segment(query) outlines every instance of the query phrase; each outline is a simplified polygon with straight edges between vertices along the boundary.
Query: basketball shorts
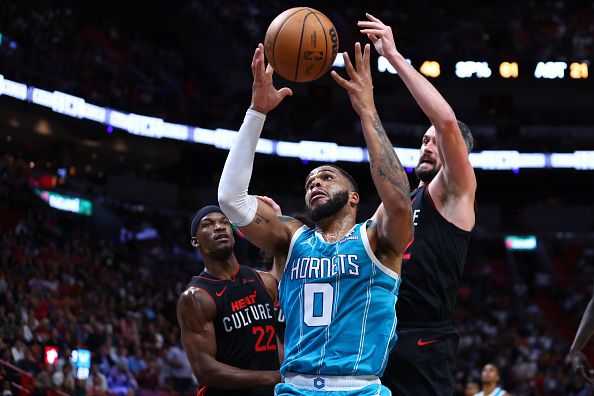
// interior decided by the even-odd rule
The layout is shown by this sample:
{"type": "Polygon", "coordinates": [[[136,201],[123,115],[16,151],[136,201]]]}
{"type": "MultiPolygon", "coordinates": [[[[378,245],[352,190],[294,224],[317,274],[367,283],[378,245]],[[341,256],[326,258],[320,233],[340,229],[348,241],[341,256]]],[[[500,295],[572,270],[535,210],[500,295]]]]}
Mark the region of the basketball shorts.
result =
{"type": "Polygon", "coordinates": [[[434,328],[422,327],[401,327],[398,331],[398,339],[390,355],[388,363],[381,382],[389,388],[394,396],[451,396],[454,390],[455,359],[458,347],[459,333],[453,325],[449,325],[434,328]]]}

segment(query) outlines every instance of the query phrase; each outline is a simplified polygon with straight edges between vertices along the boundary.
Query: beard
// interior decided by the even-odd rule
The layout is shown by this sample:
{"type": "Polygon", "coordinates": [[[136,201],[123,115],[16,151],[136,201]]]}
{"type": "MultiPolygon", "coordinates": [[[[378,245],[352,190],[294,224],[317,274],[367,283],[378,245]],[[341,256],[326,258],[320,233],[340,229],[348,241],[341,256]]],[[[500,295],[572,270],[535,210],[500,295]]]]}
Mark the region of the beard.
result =
{"type": "Polygon", "coordinates": [[[349,193],[346,191],[342,191],[329,198],[326,202],[314,208],[307,207],[307,217],[316,223],[320,220],[327,218],[335,214],[346,205],[349,199],[349,193]]]}
{"type": "Polygon", "coordinates": [[[437,175],[438,171],[437,167],[434,165],[429,169],[422,169],[419,167],[423,164],[420,161],[415,168],[415,173],[418,179],[425,183],[427,183],[431,182],[436,175],[437,175]]]}

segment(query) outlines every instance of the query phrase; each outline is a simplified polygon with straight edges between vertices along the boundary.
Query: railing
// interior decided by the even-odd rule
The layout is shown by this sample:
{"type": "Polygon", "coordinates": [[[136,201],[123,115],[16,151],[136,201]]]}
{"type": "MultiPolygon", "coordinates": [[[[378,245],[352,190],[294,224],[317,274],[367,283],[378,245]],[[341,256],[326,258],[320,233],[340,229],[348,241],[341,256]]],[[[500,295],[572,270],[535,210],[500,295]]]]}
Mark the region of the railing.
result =
{"type": "MultiPolygon", "coordinates": [[[[31,394],[35,387],[35,379],[33,375],[15,366],[4,360],[0,359],[0,365],[5,367],[19,374],[21,382],[21,384],[16,383],[11,381],[11,386],[19,391],[19,396],[27,396],[31,394]]],[[[58,389],[50,388],[47,393],[48,395],[57,396],[70,396],[70,395],[58,389]]]]}
{"type": "Polygon", "coordinates": [[[11,386],[19,391],[19,396],[27,396],[33,391],[34,387],[34,377],[29,373],[15,366],[4,360],[0,359],[0,365],[1,365],[19,374],[20,378],[21,384],[16,383],[11,380],[11,386]]]}

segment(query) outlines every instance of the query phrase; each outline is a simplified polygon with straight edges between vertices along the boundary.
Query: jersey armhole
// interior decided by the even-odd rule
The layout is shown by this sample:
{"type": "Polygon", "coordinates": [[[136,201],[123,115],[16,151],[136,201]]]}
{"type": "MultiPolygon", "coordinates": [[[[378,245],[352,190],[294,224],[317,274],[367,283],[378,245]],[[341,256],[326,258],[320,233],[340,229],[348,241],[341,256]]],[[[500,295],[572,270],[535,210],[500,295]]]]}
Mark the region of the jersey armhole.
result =
{"type": "MultiPolygon", "coordinates": [[[[296,240],[300,237],[302,233],[306,231],[309,228],[305,225],[303,225],[295,231],[291,239],[286,258],[283,268],[282,275],[279,280],[278,288],[280,292],[282,282],[285,276],[286,269],[288,265],[292,255],[292,251],[294,247],[296,240]]],[[[279,302],[280,300],[280,293],[279,294],[279,302]]]]}
{"type": "MultiPolygon", "coordinates": [[[[472,229],[471,231],[464,230],[454,224],[445,218],[439,211],[435,204],[435,203],[432,198],[429,191],[429,184],[422,193],[425,199],[425,197],[426,197],[429,203],[433,208],[438,216],[455,231],[461,233],[465,235],[469,235],[472,233],[472,229]]],[[[474,204],[475,212],[475,217],[476,215],[476,199],[474,204]]]]}
{"type": "Polygon", "coordinates": [[[400,276],[394,271],[390,269],[381,263],[372,250],[367,234],[367,224],[373,220],[369,219],[361,224],[360,228],[361,239],[363,243],[366,252],[369,257],[374,265],[380,269],[384,273],[397,281],[400,279],[400,276]]]}
{"type": "Polygon", "coordinates": [[[185,292],[192,288],[195,289],[199,289],[205,291],[206,293],[211,299],[212,300],[216,310],[215,315],[218,313],[218,305],[214,297],[211,292],[207,289],[203,287],[194,285],[188,285],[188,287],[183,291],[185,292]]]}

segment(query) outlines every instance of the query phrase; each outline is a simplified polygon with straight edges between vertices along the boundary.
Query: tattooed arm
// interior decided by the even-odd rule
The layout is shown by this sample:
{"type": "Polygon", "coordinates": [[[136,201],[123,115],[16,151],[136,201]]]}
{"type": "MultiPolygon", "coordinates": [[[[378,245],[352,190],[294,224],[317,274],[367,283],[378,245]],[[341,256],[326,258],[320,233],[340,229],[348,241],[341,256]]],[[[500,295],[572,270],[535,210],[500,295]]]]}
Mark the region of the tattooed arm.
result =
{"type": "Polygon", "coordinates": [[[347,54],[344,54],[345,67],[350,78],[348,81],[340,77],[336,72],[332,71],[332,77],[348,92],[354,109],[360,117],[365,140],[369,153],[372,178],[382,201],[383,207],[376,213],[374,226],[372,230],[372,246],[375,252],[385,257],[384,264],[392,263],[399,273],[400,258],[406,246],[412,235],[412,220],[408,178],[383,127],[376,110],[373,97],[373,88],[370,69],[370,46],[366,45],[362,54],[360,43],[355,44],[355,69],[347,54]]]}
{"type": "MultiPolygon", "coordinates": [[[[380,55],[384,56],[395,69],[421,109],[430,120],[434,128],[434,138],[428,133],[423,139],[423,148],[427,145],[432,150],[436,149],[442,162],[442,167],[429,185],[428,189],[437,209],[448,221],[465,230],[471,230],[475,222],[474,202],[477,183],[473,168],[470,162],[468,154],[468,148],[453,110],[444,98],[431,83],[408,63],[396,47],[394,36],[390,27],[374,16],[366,14],[367,20],[357,22],[361,32],[367,35],[380,55]]],[[[465,134],[471,133],[467,130],[465,134]]]]}

